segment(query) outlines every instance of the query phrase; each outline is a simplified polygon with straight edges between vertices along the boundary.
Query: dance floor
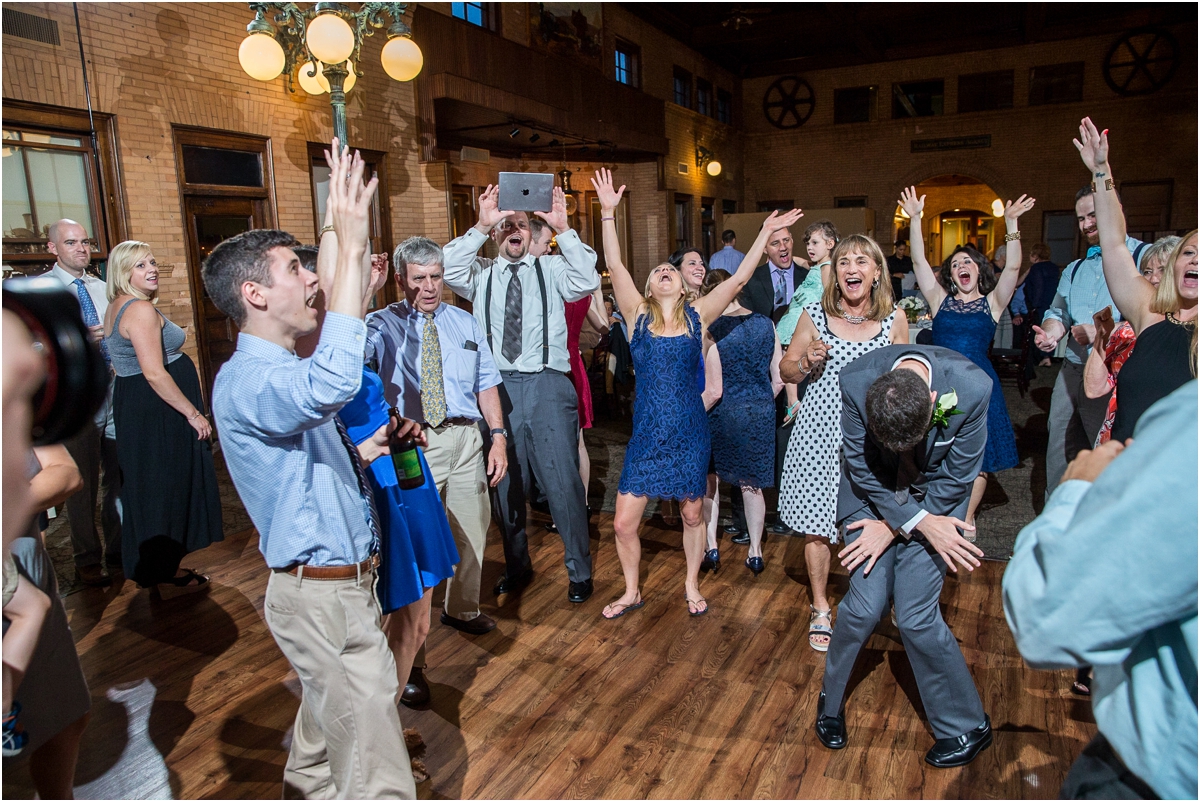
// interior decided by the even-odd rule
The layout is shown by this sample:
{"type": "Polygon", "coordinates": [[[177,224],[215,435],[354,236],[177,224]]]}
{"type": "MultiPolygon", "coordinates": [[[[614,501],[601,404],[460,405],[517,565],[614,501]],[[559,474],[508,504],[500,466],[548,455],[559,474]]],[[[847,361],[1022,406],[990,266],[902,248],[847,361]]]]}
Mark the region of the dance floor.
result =
{"type": "MultiPolygon", "coordinates": [[[[499,620],[495,632],[471,637],[437,623],[436,606],[428,651],[433,704],[422,712],[400,708],[403,723],[421,730],[431,780],[418,787],[423,798],[1054,798],[1075,756],[1095,731],[1089,702],[1070,695],[1067,672],[1036,672],[1023,664],[1006,625],[1001,604],[1002,562],[988,562],[973,574],[949,578],[942,598],[944,612],[963,649],[995,728],[995,744],[968,768],[938,771],[921,761],[932,740],[896,629],[885,620],[868,643],[853,682],[847,712],[849,747],[837,753],[822,748],[812,732],[824,658],[807,643],[808,600],[801,539],[772,536],[765,545],[766,571],[756,578],[741,565],[746,548],[723,543],[721,572],[701,579],[710,614],[689,618],[682,588],[684,560],[677,533],[646,522],[643,561],[645,607],[611,623],[600,618],[602,606],[620,593],[620,572],[613,544],[611,514],[593,519],[596,595],[582,606],[567,603],[561,540],[541,529],[535,514],[530,531],[537,578],[521,598],[496,609],[489,591],[503,566],[498,534],[492,529],[484,572],[485,611],[499,620]]],[[[212,593],[162,603],[127,581],[121,588],[78,592],[65,599],[95,703],[75,782],[83,798],[277,798],[300,687],[262,620],[267,572],[249,530],[189,558],[187,563],[212,573],[212,593]]],[[[3,775],[6,799],[32,796],[25,771],[13,768],[3,775]]],[[[845,573],[834,574],[834,598],[845,592],[845,573]]]]}

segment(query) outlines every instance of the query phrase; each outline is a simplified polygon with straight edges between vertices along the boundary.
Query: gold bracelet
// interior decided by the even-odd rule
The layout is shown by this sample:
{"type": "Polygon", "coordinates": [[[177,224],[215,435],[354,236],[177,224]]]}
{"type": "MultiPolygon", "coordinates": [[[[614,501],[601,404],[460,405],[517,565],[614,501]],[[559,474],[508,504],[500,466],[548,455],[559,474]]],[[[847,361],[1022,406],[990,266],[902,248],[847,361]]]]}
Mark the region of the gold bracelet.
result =
{"type": "Polygon", "coordinates": [[[1105,191],[1114,191],[1115,187],[1113,179],[1109,178],[1110,179],[1105,179],[1105,191]]]}
{"type": "Polygon", "coordinates": [[[1020,241],[1021,235],[1019,231],[1015,232],[1007,233],[1004,238],[1004,242],[1020,241]]]}
{"type": "Polygon", "coordinates": [[[319,238],[325,234],[323,233],[331,232],[335,231],[335,226],[332,224],[328,224],[321,227],[319,234],[319,238]]]}

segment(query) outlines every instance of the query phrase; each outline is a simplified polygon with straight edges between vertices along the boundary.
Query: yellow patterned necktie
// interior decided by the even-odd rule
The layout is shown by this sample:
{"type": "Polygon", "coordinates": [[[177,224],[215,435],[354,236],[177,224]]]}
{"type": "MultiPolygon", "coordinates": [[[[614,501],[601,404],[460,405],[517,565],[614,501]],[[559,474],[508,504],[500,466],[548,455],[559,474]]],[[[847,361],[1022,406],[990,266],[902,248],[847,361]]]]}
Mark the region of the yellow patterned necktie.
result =
{"type": "Polygon", "coordinates": [[[426,423],[431,427],[436,427],[444,421],[447,415],[440,344],[433,313],[422,313],[425,319],[422,337],[420,376],[421,397],[426,423]]]}

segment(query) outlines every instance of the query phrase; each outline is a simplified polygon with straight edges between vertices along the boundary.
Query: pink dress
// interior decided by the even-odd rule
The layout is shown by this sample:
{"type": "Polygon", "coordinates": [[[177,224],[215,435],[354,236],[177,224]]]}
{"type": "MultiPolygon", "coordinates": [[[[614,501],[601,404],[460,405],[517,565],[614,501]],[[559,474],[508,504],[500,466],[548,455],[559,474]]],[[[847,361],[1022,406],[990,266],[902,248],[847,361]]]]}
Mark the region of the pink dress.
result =
{"type": "Polygon", "coordinates": [[[592,397],[584,363],[580,350],[580,336],[592,299],[591,295],[572,302],[564,302],[567,333],[567,347],[570,363],[570,376],[577,393],[580,425],[583,429],[591,428],[593,423],[592,397]]]}

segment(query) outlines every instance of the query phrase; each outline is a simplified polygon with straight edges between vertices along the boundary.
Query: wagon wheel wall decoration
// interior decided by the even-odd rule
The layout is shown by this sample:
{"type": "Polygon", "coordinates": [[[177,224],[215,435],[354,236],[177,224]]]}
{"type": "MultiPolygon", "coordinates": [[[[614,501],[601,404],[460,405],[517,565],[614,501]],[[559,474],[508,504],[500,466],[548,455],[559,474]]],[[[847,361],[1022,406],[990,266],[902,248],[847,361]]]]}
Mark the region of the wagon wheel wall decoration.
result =
{"type": "Polygon", "coordinates": [[[1179,48],[1176,39],[1166,30],[1159,28],[1144,28],[1125,33],[1112,45],[1105,58],[1103,69],[1105,81],[1113,91],[1122,96],[1133,96],[1153,93],[1167,84],[1173,75],[1179,63],[1179,48]]]}
{"type": "Polygon", "coordinates": [[[791,129],[803,125],[812,114],[815,103],[815,94],[812,88],[804,79],[794,76],[786,76],[777,79],[766,90],[763,100],[763,111],[768,121],[774,126],[781,129],[791,129]]]}

